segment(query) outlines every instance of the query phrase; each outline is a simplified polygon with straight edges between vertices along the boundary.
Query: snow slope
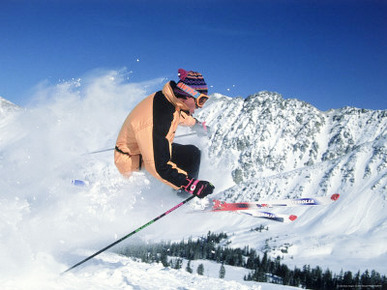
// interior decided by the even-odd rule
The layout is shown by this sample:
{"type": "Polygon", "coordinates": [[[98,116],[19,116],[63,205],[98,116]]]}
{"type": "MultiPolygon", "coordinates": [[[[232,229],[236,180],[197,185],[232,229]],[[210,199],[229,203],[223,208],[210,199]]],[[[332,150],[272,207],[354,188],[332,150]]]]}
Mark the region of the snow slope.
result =
{"type": "MultiPolygon", "coordinates": [[[[112,253],[105,253],[88,262],[78,270],[61,277],[59,273],[94,252],[137,228],[181,201],[167,186],[161,184],[142,171],[126,181],[119,174],[113,164],[112,151],[94,154],[87,154],[96,150],[112,148],[121,125],[129,111],[144,97],[162,86],[166,80],[158,79],[143,83],[127,83],[125,72],[109,71],[78,80],[40,87],[36,93],[34,105],[22,110],[0,111],[0,193],[0,284],[9,289],[85,289],[134,289],[177,288],[204,289],[249,289],[253,288],[274,289],[279,286],[244,282],[242,278],[227,280],[240,270],[227,270],[225,280],[198,276],[179,271],[164,269],[159,265],[142,264],[112,253]],[[89,182],[87,186],[77,187],[70,182],[76,178],[89,182]]],[[[179,138],[176,142],[196,144],[204,150],[201,177],[214,183],[219,197],[234,200],[322,195],[338,191],[343,195],[339,202],[330,207],[298,208],[290,211],[300,216],[298,220],[290,225],[276,224],[242,215],[223,213],[196,213],[192,211],[206,201],[195,201],[181,208],[122,243],[121,247],[140,241],[180,240],[204,235],[209,231],[215,232],[226,231],[230,236],[231,245],[235,247],[249,245],[259,250],[268,249],[273,256],[283,256],[284,262],[301,267],[305,264],[319,265],[336,271],[374,269],[386,275],[386,213],[385,209],[386,165],[385,113],[346,108],[342,110],[323,112],[296,100],[285,100],[275,94],[264,93],[244,100],[215,95],[198,117],[207,121],[212,131],[210,139],[193,137],[179,138]],[[269,225],[269,231],[260,233],[250,230],[261,224],[269,225]],[[261,115],[269,111],[278,115],[261,115]],[[323,125],[314,130],[317,121],[323,125]],[[288,106],[297,111],[295,117],[288,106]],[[341,117],[343,121],[338,127],[337,120],[341,117]],[[280,251],[286,247],[287,253],[280,251]]],[[[2,99],[0,108],[11,105],[2,99]]],[[[189,132],[188,128],[182,128],[178,134],[189,132]]]]}

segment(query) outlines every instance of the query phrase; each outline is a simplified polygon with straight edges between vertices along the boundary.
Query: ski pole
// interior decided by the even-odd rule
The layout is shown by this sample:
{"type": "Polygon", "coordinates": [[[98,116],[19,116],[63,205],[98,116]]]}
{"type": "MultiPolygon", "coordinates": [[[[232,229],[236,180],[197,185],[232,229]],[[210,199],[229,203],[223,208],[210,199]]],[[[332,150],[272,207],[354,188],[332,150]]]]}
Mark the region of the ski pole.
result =
{"type": "Polygon", "coordinates": [[[196,132],[192,132],[192,133],[183,134],[181,135],[175,136],[175,138],[186,137],[187,136],[196,135],[197,133],[196,132]]]}
{"type": "Polygon", "coordinates": [[[84,155],[89,155],[99,153],[110,151],[112,151],[116,148],[107,148],[109,149],[104,149],[96,151],[89,152],[87,153],[82,154],[84,155]]]}
{"type": "Polygon", "coordinates": [[[110,248],[126,239],[140,231],[168,214],[177,209],[195,197],[194,194],[183,201],[167,211],[140,227],[116,241],[107,246],[88,257],[74,265],[69,268],[60,274],[62,275],[67,272],[75,268],[89,260],[103,252],[110,248]]]}
{"type": "MultiPolygon", "coordinates": [[[[116,148],[107,148],[109,149],[104,149],[96,151],[89,152],[87,153],[82,154],[84,155],[89,155],[94,154],[101,153],[109,151],[112,151],[116,148]]],[[[189,136],[193,135],[197,135],[196,134],[194,131],[193,133],[189,133],[180,135],[175,137],[175,139],[177,138],[189,136]]]]}

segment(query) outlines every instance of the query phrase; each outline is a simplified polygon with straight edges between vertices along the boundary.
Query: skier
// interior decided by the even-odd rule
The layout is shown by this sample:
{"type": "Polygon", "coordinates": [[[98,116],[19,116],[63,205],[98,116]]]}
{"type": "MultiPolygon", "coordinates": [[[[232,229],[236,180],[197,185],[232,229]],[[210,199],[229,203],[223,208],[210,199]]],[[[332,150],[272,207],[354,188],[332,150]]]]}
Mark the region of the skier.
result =
{"type": "Polygon", "coordinates": [[[119,133],[116,143],[114,156],[115,164],[121,174],[127,177],[134,171],[141,170],[142,166],[155,177],[175,189],[184,191],[201,198],[213,193],[214,187],[209,181],[198,180],[201,152],[196,146],[173,143],[176,130],[179,124],[196,128],[205,128],[205,124],[192,117],[195,109],[203,107],[208,98],[208,87],[200,73],[178,69],[179,82],[170,81],[164,85],[163,89],[150,95],[138,104],[127,117],[119,133]]]}

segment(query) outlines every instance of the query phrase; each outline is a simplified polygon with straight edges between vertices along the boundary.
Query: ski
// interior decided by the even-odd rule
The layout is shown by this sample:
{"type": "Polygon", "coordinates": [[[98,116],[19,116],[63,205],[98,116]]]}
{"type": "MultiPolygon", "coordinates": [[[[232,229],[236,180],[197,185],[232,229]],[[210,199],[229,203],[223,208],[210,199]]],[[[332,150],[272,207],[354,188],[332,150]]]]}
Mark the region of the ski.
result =
{"type": "Polygon", "coordinates": [[[277,200],[261,202],[244,202],[228,203],[224,201],[217,200],[213,200],[213,205],[210,211],[214,212],[219,211],[238,211],[253,210],[265,208],[284,207],[305,206],[326,205],[331,203],[337,201],[340,195],[336,193],[329,196],[322,197],[304,198],[277,200]]]}
{"type": "Polygon", "coordinates": [[[278,214],[270,212],[262,211],[241,211],[239,212],[253,217],[267,219],[274,221],[281,222],[291,222],[296,220],[297,218],[297,216],[296,215],[292,215],[278,214]]]}

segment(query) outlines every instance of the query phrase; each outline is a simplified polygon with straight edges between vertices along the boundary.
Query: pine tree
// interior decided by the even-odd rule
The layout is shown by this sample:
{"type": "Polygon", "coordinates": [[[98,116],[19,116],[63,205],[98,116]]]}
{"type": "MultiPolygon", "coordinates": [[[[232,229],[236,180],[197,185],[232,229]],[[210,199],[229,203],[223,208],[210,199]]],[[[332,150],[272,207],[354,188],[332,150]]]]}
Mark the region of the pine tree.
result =
{"type": "Polygon", "coordinates": [[[224,263],[222,263],[220,269],[219,274],[219,278],[223,279],[225,276],[226,270],[224,266],[224,263]]]}
{"type": "Polygon", "coordinates": [[[254,277],[252,278],[256,281],[261,282],[266,282],[266,274],[264,270],[262,269],[264,268],[258,268],[254,273],[254,277]]]}
{"type": "Polygon", "coordinates": [[[371,278],[370,284],[373,285],[377,285],[381,283],[381,277],[379,273],[378,273],[374,270],[371,271],[371,275],[370,280],[371,278]]]}
{"type": "Polygon", "coordinates": [[[344,273],[343,278],[341,283],[343,284],[341,285],[353,285],[353,281],[352,272],[350,271],[348,271],[344,273]]]}
{"type": "Polygon", "coordinates": [[[354,285],[360,285],[360,269],[356,274],[354,278],[354,285]]]}
{"type": "Polygon", "coordinates": [[[161,255],[161,256],[160,260],[164,267],[168,267],[169,265],[168,258],[166,252],[162,252],[161,255]]]}
{"type": "Polygon", "coordinates": [[[324,274],[323,273],[324,288],[327,289],[333,289],[335,288],[333,279],[331,271],[328,269],[327,268],[324,274]]]}
{"type": "Polygon", "coordinates": [[[193,271],[190,265],[191,264],[191,260],[189,260],[186,267],[186,271],[192,274],[193,272],[193,271]]]}
{"type": "Polygon", "coordinates": [[[263,272],[267,272],[269,267],[268,260],[267,252],[265,252],[263,257],[261,261],[261,267],[263,272]]]}
{"type": "Polygon", "coordinates": [[[202,264],[200,264],[197,269],[197,274],[199,275],[203,275],[204,273],[204,265],[202,264]]]}
{"type": "Polygon", "coordinates": [[[173,264],[171,263],[173,262],[170,263],[172,268],[175,269],[179,270],[180,269],[182,268],[182,264],[183,260],[180,258],[176,258],[173,264]]]}
{"type": "Polygon", "coordinates": [[[368,269],[361,275],[361,284],[364,285],[370,285],[371,283],[371,277],[370,277],[368,269]]]}

